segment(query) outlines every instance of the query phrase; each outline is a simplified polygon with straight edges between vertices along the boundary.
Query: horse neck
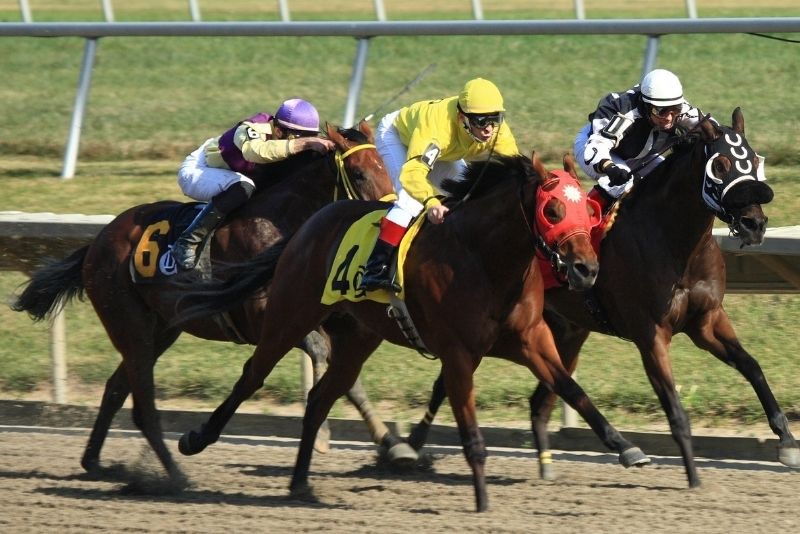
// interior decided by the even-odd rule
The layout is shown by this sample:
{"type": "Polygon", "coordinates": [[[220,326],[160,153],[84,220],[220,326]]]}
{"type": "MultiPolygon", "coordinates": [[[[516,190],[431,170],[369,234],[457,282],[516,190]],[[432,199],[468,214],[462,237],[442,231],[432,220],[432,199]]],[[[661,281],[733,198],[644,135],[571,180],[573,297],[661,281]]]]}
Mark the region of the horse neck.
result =
{"type": "Polygon", "coordinates": [[[630,217],[621,217],[619,223],[626,219],[630,223],[647,229],[647,240],[657,239],[674,251],[681,250],[691,251],[703,237],[710,234],[714,217],[702,201],[702,187],[705,169],[704,143],[698,140],[693,148],[685,153],[675,155],[671,161],[665,161],[658,169],[659,173],[650,175],[644,179],[654,182],[646,184],[651,191],[644,191],[640,202],[631,210],[630,217]]]}
{"type": "Polygon", "coordinates": [[[531,184],[524,185],[521,194],[517,185],[508,184],[492,194],[473,200],[470,208],[463,211],[461,219],[455,222],[463,233],[465,242],[473,243],[476,254],[484,261],[486,271],[496,273],[495,279],[514,278],[513,274],[527,272],[535,253],[535,241],[529,222],[533,220],[535,200],[535,186],[531,184]]]}

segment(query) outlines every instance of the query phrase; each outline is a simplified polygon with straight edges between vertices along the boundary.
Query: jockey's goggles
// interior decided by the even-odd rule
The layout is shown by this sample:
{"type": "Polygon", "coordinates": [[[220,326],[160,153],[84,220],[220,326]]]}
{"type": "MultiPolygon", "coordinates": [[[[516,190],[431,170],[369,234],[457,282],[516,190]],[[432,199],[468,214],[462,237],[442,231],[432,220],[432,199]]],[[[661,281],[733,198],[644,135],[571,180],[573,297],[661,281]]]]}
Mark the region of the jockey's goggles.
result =
{"type": "Polygon", "coordinates": [[[682,104],[676,104],[676,105],[660,107],[656,106],[650,106],[650,113],[654,116],[661,118],[667,118],[671,114],[676,115],[676,116],[680,114],[682,109],[682,104]]]}
{"type": "Polygon", "coordinates": [[[478,114],[465,112],[458,106],[459,111],[467,118],[470,126],[480,129],[483,129],[490,125],[496,128],[504,121],[504,112],[498,112],[487,114],[478,114]]]}
{"type": "Polygon", "coordinates": [[[298,130],[285,129],[286,140],[290,140],[302,137],[314,137],[319,135],[319,132],[314,131],[298,130]]]}

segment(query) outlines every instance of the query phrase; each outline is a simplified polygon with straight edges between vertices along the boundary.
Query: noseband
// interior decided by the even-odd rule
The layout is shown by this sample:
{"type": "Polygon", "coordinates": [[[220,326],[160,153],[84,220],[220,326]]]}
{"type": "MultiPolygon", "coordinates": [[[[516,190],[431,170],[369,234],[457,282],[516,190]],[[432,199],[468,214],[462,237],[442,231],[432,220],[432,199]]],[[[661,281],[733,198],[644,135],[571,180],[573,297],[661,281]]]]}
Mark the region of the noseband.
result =
{"type": "MultiPolygon", "coordinates": [[[[337,150],[335,154],[335,161],[337,169],[337,174],[336,183],[341,185],[345,192],[348,199],[354,199],[363,200],[363,198],[356,189],[352,182],[345,167],[345,159],[354,153],[361,150],[371,148],[377,148],[374,144],[367,143],[354,146],[343,153],[337,150]]],[[[339,192],[338,187],[334,187],[334,201],[338,200],[339,192]]]]}

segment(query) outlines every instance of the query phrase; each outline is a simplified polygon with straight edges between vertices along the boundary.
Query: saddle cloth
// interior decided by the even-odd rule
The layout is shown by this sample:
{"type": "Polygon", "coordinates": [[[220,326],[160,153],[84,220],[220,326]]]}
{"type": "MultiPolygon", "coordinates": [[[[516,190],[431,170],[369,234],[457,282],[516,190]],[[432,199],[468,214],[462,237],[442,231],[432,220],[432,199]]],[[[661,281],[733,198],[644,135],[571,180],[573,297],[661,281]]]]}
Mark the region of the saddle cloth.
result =
{"type": "MultiPolygon", "coordinates": [[[[338,248],[327,279],[324,292],[321,297],[321,303],[328,305],[345,300],[356,302],[366,300],[389,304],[391,299],[390,292],[385,290],[367,292],[360,288],[362,277],[365,271],[365,267],[378,235],[380,220],[386,213],[386,208],[368,213],[358,220],[347,230],[338,248]]],[[[403,266],[410,245],[425,219],[424,211],[413,223],[403,238],[398,248],[396,281],[403,287],[403,266]]],[[[404,300],[404,289],[398,295],[398,297],[404,300]]]]}
{"type": "MultiPolygon", "coordinates": [[[[171,252],[171,246],[184,229],[193,221],[199,210],[204,207],[205,203],[190,202],[166,209],[151,216],[149,221],[145,221],[142,225],[145,229],[140,240],[131,256],[129,264],[129,269],[133,283],[159,283],[179,272],[171,252]]],[[[198,269],[209,260],[203,261],[203,257],[208,258],[210,247],[206,246],[201,255],[201,261],[198,265],[198,269]]]]}

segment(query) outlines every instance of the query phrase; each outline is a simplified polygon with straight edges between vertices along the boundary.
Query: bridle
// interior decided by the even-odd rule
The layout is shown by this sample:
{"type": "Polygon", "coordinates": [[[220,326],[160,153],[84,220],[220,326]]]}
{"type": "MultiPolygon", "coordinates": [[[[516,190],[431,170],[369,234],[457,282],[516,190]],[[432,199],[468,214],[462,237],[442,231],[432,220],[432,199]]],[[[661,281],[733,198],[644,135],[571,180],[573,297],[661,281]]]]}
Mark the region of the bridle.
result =
{"type": "MultiPolygon", "coordinates": [[[[345,167],[345,159],[354,153],[365,149],[376,148],[376,145],[369,143],[365,143],[350,148],[344,152],[337,149],[334,156],[337,171],[336,184],[341,186],[345,192],[347,199],[352,199],[365,200],[355,187],[345,167]]],[[[333,201],[339,200],[339,187],[335,187],[333,201]]]]}

